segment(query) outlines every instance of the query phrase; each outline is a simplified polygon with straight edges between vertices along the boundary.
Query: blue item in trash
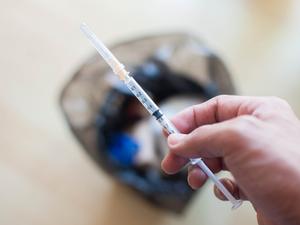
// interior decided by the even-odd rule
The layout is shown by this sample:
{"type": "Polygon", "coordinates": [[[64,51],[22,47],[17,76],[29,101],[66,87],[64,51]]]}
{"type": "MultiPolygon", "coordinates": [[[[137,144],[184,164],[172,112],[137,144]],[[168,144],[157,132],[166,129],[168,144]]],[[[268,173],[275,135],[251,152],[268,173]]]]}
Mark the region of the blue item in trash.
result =
{"type": "Polygon", "coordinates": [[[108,149],[108,154],[111,159],[121,166],[127,167],[134,166],[134,160],[135,156],[139,150],[139,146],[134,138],[127,134],[122,132],[118,132],[120,133],[115,133],[111,135],[110,143],[108,149]]]}

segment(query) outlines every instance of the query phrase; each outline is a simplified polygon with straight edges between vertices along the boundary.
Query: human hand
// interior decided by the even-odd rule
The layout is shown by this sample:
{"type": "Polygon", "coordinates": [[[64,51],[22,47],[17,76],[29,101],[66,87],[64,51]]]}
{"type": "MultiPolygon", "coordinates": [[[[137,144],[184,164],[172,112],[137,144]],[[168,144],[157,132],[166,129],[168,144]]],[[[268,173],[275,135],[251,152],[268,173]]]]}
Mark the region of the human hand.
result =
{"type": "MultiPolygon", "coordinates": [[[[222,170],[229,170],[236,181],[226,179],[222,181],[225,185],[236,197],[249,200],[257,211],[259,225],[265,225],[274,224],[278,225],[295,224],[300,224],[300,133],[300,123],[290,107],[285,101],[274,97],[252,97],[230,96],[218,96],[202,104],[190,107],[175,116],[172,121],[182,134],[173,134],[168,137],[168,144],[170,151],[162,162],[162,167],[165,172],[171,174],[177,173],[188,162],[188,158],[197,158],[202,157],[211,170],[216,173],[222,170]]],[[[208,177],[197,167],[189,167],[188,183],[195,189],[201,187],[208,177]]],[[[219,198],[224,199],[223,195],[215,189],[215,193],[219,198]]]]}

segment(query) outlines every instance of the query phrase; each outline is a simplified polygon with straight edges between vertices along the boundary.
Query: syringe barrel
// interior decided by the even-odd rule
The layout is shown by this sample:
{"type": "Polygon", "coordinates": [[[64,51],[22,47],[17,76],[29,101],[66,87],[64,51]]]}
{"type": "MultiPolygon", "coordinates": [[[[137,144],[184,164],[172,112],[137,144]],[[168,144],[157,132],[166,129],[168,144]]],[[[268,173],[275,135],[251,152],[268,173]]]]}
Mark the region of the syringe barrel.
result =
{"type": "Polygon", "coordinates": [[[178,133],[177,129],[175,127],[168,118],[164,115],[162,113],[159,108],[148,95],[142,88],[134,79],[134,78],[130,76],[126,76],[125,83],[127,86],[131,91],[138,99],[148,111],[151,115],[155,117],[156,119],[166,131],[170,134],[174,133],[178,133]]]}
{"type": "Polygon", "coordinates": [[[148,111],[152,116],[159,108],[148,95],[142,88],[134,79],[134,78],[130,76],[126,76],[125,81],[124,81],[126,85],[130,90],[138,99],[148,111]]]}
{"type": "Polygon", "coordinates": [[[157,120],[161,125],[168,133],[168,134],[179,133],[175,126],[171,122],[165,115],[163,115],[159,118],[157,118],[157,120]]]}

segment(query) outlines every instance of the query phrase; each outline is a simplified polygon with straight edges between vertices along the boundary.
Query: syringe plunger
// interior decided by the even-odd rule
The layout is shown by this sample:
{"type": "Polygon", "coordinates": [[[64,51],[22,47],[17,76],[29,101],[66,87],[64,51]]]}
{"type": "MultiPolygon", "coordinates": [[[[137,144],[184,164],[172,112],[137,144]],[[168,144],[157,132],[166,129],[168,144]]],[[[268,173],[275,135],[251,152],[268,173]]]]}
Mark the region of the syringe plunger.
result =
{"type": "Polygon", "coordinates": [[[84,33],[87,38],[96,49],[98,52],[112,69],[114,73],[118,75],[121,80],[125,80],[125,79],[128,74],[128,73],[125,69],[124,65],[120,63],[117,59],[111,52],[98,38],[90,29],[85,23],[82,23],[80,27],[80,30],[84,33]]]}

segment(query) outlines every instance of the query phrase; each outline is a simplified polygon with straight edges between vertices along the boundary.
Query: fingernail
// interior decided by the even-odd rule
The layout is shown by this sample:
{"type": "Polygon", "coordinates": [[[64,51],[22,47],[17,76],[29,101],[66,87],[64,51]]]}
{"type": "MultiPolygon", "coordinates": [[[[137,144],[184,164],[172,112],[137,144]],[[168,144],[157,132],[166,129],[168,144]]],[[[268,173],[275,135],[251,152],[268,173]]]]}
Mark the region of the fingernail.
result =
{"type": "Polygon", "coordinates": [[[170,136],[169,134],[168,141],[168,145],[173,147],[181,143],[185,137],[187,135],[183,134],[171,134],[170,136]]]}

